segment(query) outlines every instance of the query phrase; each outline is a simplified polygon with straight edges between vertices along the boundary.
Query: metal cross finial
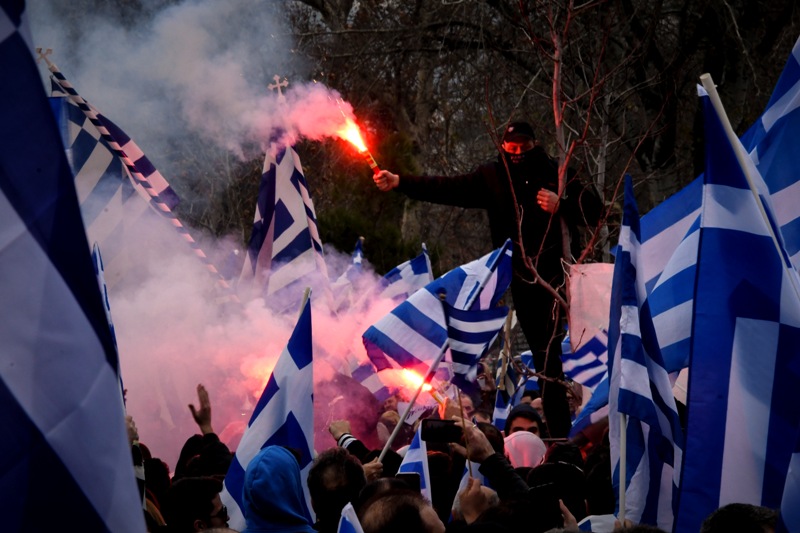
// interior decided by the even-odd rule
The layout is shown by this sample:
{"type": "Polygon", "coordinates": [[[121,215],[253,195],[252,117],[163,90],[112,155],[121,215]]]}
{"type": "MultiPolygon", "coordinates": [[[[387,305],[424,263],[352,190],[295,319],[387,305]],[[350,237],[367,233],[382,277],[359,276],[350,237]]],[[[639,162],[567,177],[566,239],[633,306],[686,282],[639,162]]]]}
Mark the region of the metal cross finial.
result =
{"type": "Polygon", "coordinates": [[[282,87],[288,87],[288,80],[284,79],[283,81],[280,81],[280,76],[276,74],[273,78],[276,82],[273,84],[269,84],[267,89],[277,89],[278,95],[279,100],[283,100],[285,98],[281,90],[282,87]]]}
{"type": "Polygon", "coordinates": [[[38,47],[40,48],[36,48],[37,58],[37,62],[42,59],[46,62],[48,62],[47,57],[54,51],[50,48],[45,49],[38,47]]]}

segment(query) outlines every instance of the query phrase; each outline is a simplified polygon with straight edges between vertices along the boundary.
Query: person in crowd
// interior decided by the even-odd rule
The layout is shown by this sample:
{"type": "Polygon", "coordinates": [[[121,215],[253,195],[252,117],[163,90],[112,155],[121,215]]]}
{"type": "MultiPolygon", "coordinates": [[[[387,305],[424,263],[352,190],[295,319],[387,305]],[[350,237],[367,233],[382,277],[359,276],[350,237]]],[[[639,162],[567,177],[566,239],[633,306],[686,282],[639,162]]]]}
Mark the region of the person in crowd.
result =
{"type": "MultiPolygon", "coordinates": [[[[559,190],[559,166],[537,142],[532,126],[526,122],[512,122],[506,127],[497,160],[483,164],[470,173],[456,176],[400,176],[384,169],[374,176],[375,185],[382,191],[397,190],[414,199],[469,208],[482,208],[487,211],[493,247],[499,247],[509,238],[513,243],[511,294],[518,319],[534,357],[534,366],[550,378],[562,378],[560,312],[552,291],[563,284],[564,245],[561,221],[575,231],[579,225],[596,226],[601,217],[603,205],[594,187],[584,187],[573,171],[566,172],[564,190],[559,190]]],[[[540,380],[551,436],[566,437],[570,428],[570,417],[565,390],[562,384],[540,380]]]]}
{"type": "Polygon", "coordinates": [[[166,501],[164,505],[164,518],[170,533],[189,533],[202,531],[215,527],[227,527],[229,519],[226,508],[222,503],[220,496],[223,486],[220,480],[209,477],[186,477],[173,483],[166,495],[166,501]]]}
{"type": "Polygon", "coordinates": [[[344,449],[361,461],[368,481],[372,481],[382,476],[394,477],[403,459],[393,450],[388,450],[382,461],[378,461],[381,450],[370,450],[358,439],[352,435],[349,420],[335,420],[330,425],[328,429],[338,446],[344,449]]]}
{"type": "Polygon", "coordinates": [[[212,413],[210,399],[207,391],[202,384],[197,384],[197,390],[199,406],[189,405],[191,413],[201,432],[201,435],[194,435],[187,440],[180,453],[173,477],[173,481],[186,476],[216,476],[223,478],[227,473],[233,455],[224,443],[222,443],[212,427],[212,413]]]}
{"type": "Polygon", "coordinates": [[[322,452],[314,461],[309,473],[307,481],[313,509],[316,515],[315,530],[325,533],[336,531],[342,510],[348,502],[354,502],[367,482],[364,470],[359,460],[342,448],[336,447],[322,452]]]}
{"type": "Polygon", "coordinates": [[[522,431],[526,431],[538,436],[542,436],[542,422],[537,411],[531,405],[525,404],[520,404],[513,408],[508,415],[504,428],[505,437],[507,437],[516,432],[522,431]]]}
{"type": "Polygon", "coordinates": [[[498,495],[493,489],[483,486],[479,479],[469,478],[466,487],[458,494],[453,503],[452,515],[454,521],[462,521],[469,525],[475,522],[481,514],[490,508],[498,506],[500,502],[498,495]]]}
{"type": "Polygon", "coordinates": [[[726,532],[747,533],[774,533],[778,517],[778,511],[769,508],[743,503],[730,503],[718,509],[709,515],[702,523],[700,533],[721,533],[726,532]]]}
{"type": "Polygon", "coordinates": [[[244,480],[242,509],[247,527],[241,533],[269,532],[274,533],[315,533],[306,505],[298,460],[289,449],[279,446],[266,446],[254,457],[246,468],[244,480]]]}
{"type": "Polygon", "coordinates": [[[504,438],[504,443],[506,454],[511,464],[516,468],[521,468],[525,467],[532,468],[536,467],[541,464],[547,450],[547,447],[541,439],[536,435],[527,431],[516,431],[504,438]]]}
{"type": "Polygon", "coordinates": [[[412,532],[445,533],[445,526],[431,505],[419,492],[404,488],[393,488],[388,490],[381,492],[363,504],[358,512],[358,518],[365,533],[405,533],[412,532]]]}

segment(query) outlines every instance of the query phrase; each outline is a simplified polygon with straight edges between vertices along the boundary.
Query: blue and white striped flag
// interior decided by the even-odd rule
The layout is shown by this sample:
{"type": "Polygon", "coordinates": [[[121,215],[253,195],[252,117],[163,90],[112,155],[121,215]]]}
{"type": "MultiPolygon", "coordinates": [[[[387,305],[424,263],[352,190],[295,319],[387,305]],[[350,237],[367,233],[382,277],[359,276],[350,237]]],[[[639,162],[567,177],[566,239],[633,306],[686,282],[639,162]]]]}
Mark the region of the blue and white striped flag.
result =
{"type": "Polygon", "coordinates": [[[243,268],[240,283],[282,307],[286,301],[295,301],[306,285],[329,292],[327,268],[324,261],[315,212],[299,157],[292,147],[286,147],[276,155],[270,152],[265,159],[253,227],[243,268]]]}
{"type": "Polygon", "coordinates": [[[418,256],[399,265],[384,275],[381,281],[381,288],[379,296],[385,298],[397,299],[401,301],[405,300],[412,294],[421,289],[434,280],[429,256],[426,245],[423,242],[422,246],[423,252],[418,256]]]}
{"type": "Polygon", "coordinates": [[[313,366],[310,297],[303,302],[299,318],[286,347],[280,355],[250,419],[224,481],[224,489],[220,496],[228,509],[231,527],[238,530],[244,529],[245,521],[242,510],[243,486],[246,467],[262,448],[272,445],[279,445],[297,449],[301,455],[299,462],[307,504],[306,512],[311,522],[311,509],[306,480],[312,463],[314,446],[313,427],[313,366]]]}
{"type": "Polygon", "coordinates": [[[108,325],[113,341],[117,363],[116,362],[121,395],[124,390],[124,385],[122,380],[121,371],[119,364],[119,353],[115,329],[111,313],[111,308],[108,293],[108,288],[105,280],[103,260],[98,243],[94,243],[92,249],[92,260],[95,273],[103,302],[108,325]]]}
{"type": "Polygon", "coordinates": [[[421,437],[421,424],[416,432],[399,468],[397,473],[415,473],[419,474],[420,480],[420,490],[422,494],[428,501],[432,501],[431,496],[430,478],[428,466],[426,442],[421,437]]]}
{"type": "Polygon", "coordinates": [[[625,488],[625,517],[636,523],[653,525],[671,532],[675,515],[673,495],[676,491],[679,481],[683,443],[683,435],[670,381],[661,355],[647,302],[643,281],[638,278],[638,265],[641,251],[639,219],[630,176],[626,176],[623,221],[614,272],[609,325],[610,380],[609,401],[609,438],[611,445],[612,479],[618,495],[621,482],[625,488]],[[620,457],[620,438],[626,438],[627,454],[620,457]],[[623,436],[619,414],[626,415],[627,425],[623,436]],[[620,467],[624,460],[626,477],[621,480],[620,467]]]}
{"type": "Polygon", "coordinates": [[[511,273],[511,242],[509,239],[504,246],[477,260],[452,270],[415,293],[386,316],[367,329],[363,336],[368,355],[379,371],[394,367],[389,357],[401,367],[420,372],[424,375],[434,363],[438,364],[437,358],[448,339],[448,333],[444,307],[444,303],[459,310],[479,311],[495,308],[510,283],[511,273]],[[444,301],[439,298],[444,294],[444,301]]]}
{"type": "Polygon", "coordinates": [[[518,405],[525,390],[525,384],[528,379],[527,372],[524,373],[518,372],[513,362],[504,360],[498,365],[496,376],[497,389],[495,406],[492,419],[495,426],[503,432],[506,420],[512,408],[518,405]]]}
{"type": "MultiPolygon", "coordinates": [[[[792,399],[800,386],[800,279],[790,260],[775,210],[775,200],[749,157],[709,102],[709,97],[704,97],[706,144],[706,167],[692,330],[703,334],[693,334],[689,378],[687,439],[676,528],[680,531],[696,530],[711,511],[734,501],[779,509],[800,432],[800,407],[792,399]]],[[[792,508],[800,506],[796,491],[792,508]]]]}
{"type": "Polygon", "coordinates": [[[581,384],[593,391],[596,387],[607,375],[608,345],[608,332],[600,331],[587,341],[583,343],[573,354],[568,335],[562,343],[562,362],[564,374],[571,380],[581,384]]]}
{"type": "Polygon", "coordinates": [[[0,486],[7,508],[2,529],[10,531],[62,529],[65,516],[76,517],[84,529],[94,531],[142,532],[145,525],[126,434],[123,405],[119,391],[117,359],[92,264],[73,179],[33,55],[24,1],[0,0],[0,123],[0,306],[3,318],[0,323],[0,425],[3,429],[2,456],[6,459],[0,486]]]}
{"type": "MultiPolygon", "coordinates": [[[[665,364],[669,372],[676,372],[687,366],[690,351],[693,298],[693,288],[697,259],[703,180],[702,175],[641,218],[641,276],[644,281],[652,316],[665,364]]],[[[773,204],[775,220],[795,269],[800,265],[800,212],[796,208],[800,203],[800,152],[796,148],[796,139],[800,137],[800,39],[798,39],[763,114],[741,139],[765,182],[773,204]]]]}
{"type": "Polygon", "coordinates": [[[349,501],[342,510],[340,519],[337,530],[338,533],[364,533],[353,506],[349,501]]]}
{"type": "Polygon", "coordinates": [[[508,308],[504,306],[493,307],[485,310],[474,310],[466,311],[445,305],[445,310],[450,351],[452,360],[452,383],[469,394],[480,392],[480,388],[476,383],[478,362],[485,354],[495,339],[506,320],[508,313],[508,308]]]}
{"type": "Polygon", "coordinates": [[[374,366],[370,361],[366,361],[355,368],[351,373],[351,377],[368,389],[376,398],[381,403],[385,402],[392,394],[390,390],[387,386],[380,378],[374,366]]]}

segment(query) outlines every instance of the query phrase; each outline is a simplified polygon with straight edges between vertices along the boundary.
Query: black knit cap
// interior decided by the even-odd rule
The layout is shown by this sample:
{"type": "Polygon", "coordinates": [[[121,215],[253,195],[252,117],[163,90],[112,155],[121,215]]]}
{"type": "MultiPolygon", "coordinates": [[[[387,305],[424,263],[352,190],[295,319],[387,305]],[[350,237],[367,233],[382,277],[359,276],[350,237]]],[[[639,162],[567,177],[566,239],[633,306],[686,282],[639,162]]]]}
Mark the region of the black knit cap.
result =
{"type": "Polygon", "coordinates": [[[504,142],[523,142],[527,140],[535,140],[534,130],[530,124],[526,122],[512,122],[505,129],[502,140],[504,142]]]}

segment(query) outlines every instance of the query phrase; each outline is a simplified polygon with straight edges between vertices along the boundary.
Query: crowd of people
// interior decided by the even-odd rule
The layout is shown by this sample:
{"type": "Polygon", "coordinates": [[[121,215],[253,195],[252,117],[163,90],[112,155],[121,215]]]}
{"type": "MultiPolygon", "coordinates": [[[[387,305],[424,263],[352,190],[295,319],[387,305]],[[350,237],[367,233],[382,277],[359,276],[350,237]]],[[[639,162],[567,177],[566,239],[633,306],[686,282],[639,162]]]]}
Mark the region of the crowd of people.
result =
{"type": "MultiPolygon", "coordinates": [[[[334,420],[329,426],[331,446],[318,453],[305,480],[301,474],[299,451],[280,446],[266,446],[246,467],[241,507],[247,524],[243,532],[336,532],[343,508],[351,503],[365,533],[422,531],[434,533],[465,531],[531,532],[592,531],[660,532],[657,527],[617,522],[607,438],[581,446],[565,439],[549,439],[540,399],[533,393],[511,410],[502,429],[481,418],[485,412],[479,400],[475,409],[471,400],[453,401],[430,413],[427,419],[452,420],[452,425],[461,430],[452,442],[426,441],[430,498],[425,497],[417,484],[397,474],[414,430],[408,431],[396,450],[389,449],[379,462],[380,449],[369,449],[352,431],[348,420],[334,420]],[[308,490],[316,521],[312,521],[306,509],[304,490],[308,490]]],[[[219,496],[234,453],[219,439],[212,425],[210,398],[202,384],[197,387],[199,405],[189,407],[201,433],[188,437],[173,470],[160,459],[152,457],[145,444],[140,442],[134,421],[128,418],[129,439],[141,457],[144,471],[143,493],[148,531],[155,533],[230,532],[228,510],[219,496]]],[[[730,504],[711,514],[703,525],[702,533],[774,531],[778,512],[746,504],[730,504]]],[[[397,401],[388,401],[383,412],[396,412],[397,401]]]]}

